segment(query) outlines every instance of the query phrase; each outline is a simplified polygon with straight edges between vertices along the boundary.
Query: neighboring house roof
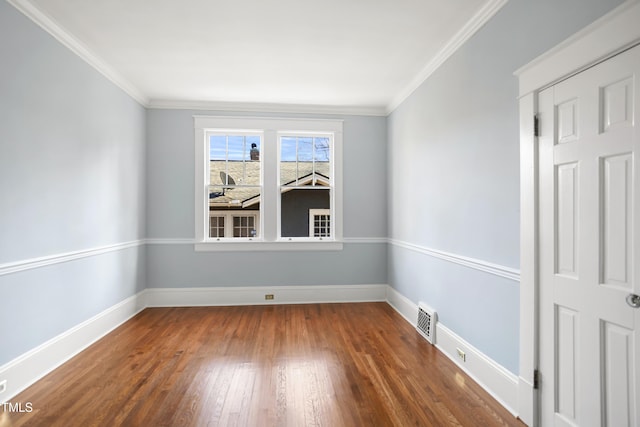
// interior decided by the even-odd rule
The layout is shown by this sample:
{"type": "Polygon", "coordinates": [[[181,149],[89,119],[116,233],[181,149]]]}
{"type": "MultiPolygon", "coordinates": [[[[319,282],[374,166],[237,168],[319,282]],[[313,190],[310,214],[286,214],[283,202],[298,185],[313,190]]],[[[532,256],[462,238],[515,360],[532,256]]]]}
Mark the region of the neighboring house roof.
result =
{"type": "MultiPolygon", "coordinates": [[[[211,207],[230,207],[245,208],[260,202],[260,161],[223,161],[211,160],[210,165],[209,203],[211,207]]],[[[280,183],[289,187],[280,191],[284,192],[289,191],[298,186],[330,186],[330,162],[281,162],[280,169],[280,183]]]]}

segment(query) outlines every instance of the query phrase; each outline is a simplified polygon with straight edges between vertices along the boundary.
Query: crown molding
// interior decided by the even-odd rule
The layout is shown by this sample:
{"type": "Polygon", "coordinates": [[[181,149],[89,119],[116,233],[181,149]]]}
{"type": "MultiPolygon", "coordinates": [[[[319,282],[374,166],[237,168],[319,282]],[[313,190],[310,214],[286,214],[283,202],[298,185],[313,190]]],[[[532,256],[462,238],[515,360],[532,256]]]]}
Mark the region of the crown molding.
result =
{"type": "Polygon", "coordinates": [[[197,101],[167,100],[151,99],[146,107],[153,109],[169,109],[192,110],[248,112],[289,113],[320,114],[347,115],[374,116],[387,116],[386,108],[382,106],[346,106],[324,105],[291,104],[267,103],[228,102],[220,101],[197,101]]]}
{"type": "Polygon", "coordinates": [[[449,41],[437,54],[418,74],[392,101],[387,107],[386,114],[389,115],[399,106],[450,57],[506,4],[509,0],[490,0],[468,21],[466,25],[453,36],[449,41]]]}
{"type": "Polygon", "coordinates": [[[348,115],[387,117],[405,100],[450,57],[454,53],[508,2],[508,0],[489,0],[469,21],[438,53],[402,91],[386,106],[354,106],[266,103],[187,100],[150,99],[116,70],[108,64],[63,27],[29,0],[6,0],[14,7],[122,90],[144,107],[152,109],[168,109],[251,112],[348,115]]]}
{"type": "Polygon", "coordinates": [[[146,96],[112,67],[99,57],[92,52],[80,41],[49,16],[28,0],[7,0],[7,2],[52,36],[63,45],[66,47],[126,93],[136,101],[143,106],[147,106],[148,100],[146,96]]]}
{"type": "Polygon", "coordinates": [[[514,72],[519,81],[519,97],[523,97],[530,93],[542,90],[554,84],[618,54],[632,47],[640,44],[640,0],[627,0],[600,18],[514,72]]]}

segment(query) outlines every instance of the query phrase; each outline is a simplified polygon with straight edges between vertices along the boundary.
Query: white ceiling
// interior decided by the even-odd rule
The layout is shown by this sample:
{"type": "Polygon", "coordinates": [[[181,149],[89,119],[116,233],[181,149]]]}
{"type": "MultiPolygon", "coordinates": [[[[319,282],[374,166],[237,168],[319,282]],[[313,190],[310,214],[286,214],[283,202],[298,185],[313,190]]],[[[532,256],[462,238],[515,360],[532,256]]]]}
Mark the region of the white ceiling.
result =
{"type": "Polygon", "coordinates": [[[462,43],[500,8],[506,0],[156,0],[8,0],[146,106],[181,106],[243,104],[318,106],[385,114],[391,110],[409,94],[462,43]]]}

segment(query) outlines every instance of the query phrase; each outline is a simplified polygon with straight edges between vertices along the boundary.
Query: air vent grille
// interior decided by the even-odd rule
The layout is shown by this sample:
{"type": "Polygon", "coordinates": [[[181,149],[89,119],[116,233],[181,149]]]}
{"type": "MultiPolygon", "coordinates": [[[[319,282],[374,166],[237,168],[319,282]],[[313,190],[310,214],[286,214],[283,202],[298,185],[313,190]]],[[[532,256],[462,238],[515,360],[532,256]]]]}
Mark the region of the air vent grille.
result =
{"type": "Polygon", "coordinates": [[[416,327],[418,331],[426,340],[432,344],[435,344],[435,331],[436,327],[437,315],[435,311],[424,303],[420,303],[419,306],[417,323],[416,327]]]}

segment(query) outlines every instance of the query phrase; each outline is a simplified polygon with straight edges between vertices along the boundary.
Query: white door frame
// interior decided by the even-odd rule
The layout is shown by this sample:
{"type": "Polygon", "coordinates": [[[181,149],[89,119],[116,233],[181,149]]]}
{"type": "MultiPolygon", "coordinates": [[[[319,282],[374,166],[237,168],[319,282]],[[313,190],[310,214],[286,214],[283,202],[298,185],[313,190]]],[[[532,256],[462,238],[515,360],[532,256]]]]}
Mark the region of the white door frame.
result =
{"type": "Polygon", "coordinates": [[[538,393],[534,386],[534,372],[538,366],[538,293],[539,289],[538,242],[538,155],[534,124],[534,118],[538,111],[537,98],[540,91],[587,68],[605,60],[620,52],[640,43],[640,0],[629,0],[612,11],[515,72],[519,80],[520,132],[520,190],[521,194],[520,237],[520,322],[518,415],[529,426],[538,425],[538,393]]]}

